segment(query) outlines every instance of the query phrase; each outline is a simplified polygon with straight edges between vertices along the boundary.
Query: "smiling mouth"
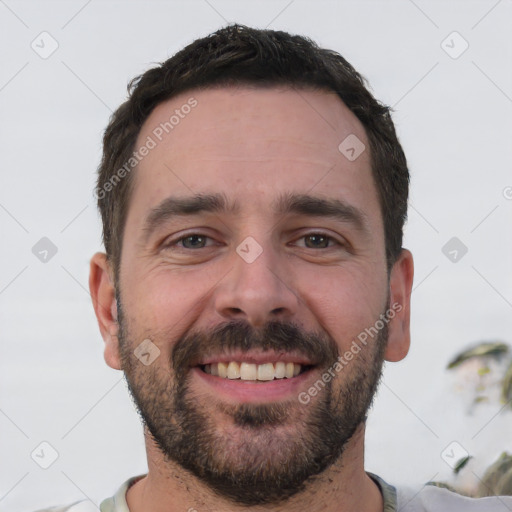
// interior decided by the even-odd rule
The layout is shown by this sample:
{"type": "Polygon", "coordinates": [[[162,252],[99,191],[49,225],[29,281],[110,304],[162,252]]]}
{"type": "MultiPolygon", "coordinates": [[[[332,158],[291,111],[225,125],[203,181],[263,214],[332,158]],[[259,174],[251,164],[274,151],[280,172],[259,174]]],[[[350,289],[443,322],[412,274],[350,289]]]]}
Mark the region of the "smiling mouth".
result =
{"type": "Polygon", "coordinates": [[[281,379],[291,379],[309,370],[315,366],[311,365],[306,365],[290,362],[284,362],[280,361],[272,363],[257,364],[246,362],[229,361],[231,362],[222,362],[200,365],[198,366],[204,373],[221,378],[233,380],[240,380],[258,382],[264,382],[281,379]]]}

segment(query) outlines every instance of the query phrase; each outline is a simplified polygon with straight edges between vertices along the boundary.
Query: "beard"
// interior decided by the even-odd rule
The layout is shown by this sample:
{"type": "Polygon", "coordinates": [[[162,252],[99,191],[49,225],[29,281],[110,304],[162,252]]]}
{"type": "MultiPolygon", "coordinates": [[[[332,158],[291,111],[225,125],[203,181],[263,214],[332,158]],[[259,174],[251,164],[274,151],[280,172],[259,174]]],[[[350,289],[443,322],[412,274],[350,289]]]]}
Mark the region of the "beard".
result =
{"type": "MultiPolygon", "coordinates": [[[[327,383],[323,383],[315,398],[305,404],[296,398],[287,401],[231,404],[197,392],[191,386],[191,364],[208,354],[218,354],[234,350],[274,350],[278,352],[299,352],[315,362],[319,381],[327,369],[333,368],[340,354],[336,341],[320,332],[306,332],[294,323],[268,322],[262,330],[256,330],[247,323],[237,321],[217,326],[209,332],[189,332],[175,342],[168,360],[161,356],[148,366],[143,365],[133,353],[138,343],[130,333],[117,292],[120,356],[129,390],[144,425],[168,464],[181,467],[208,487],[214,494],[235,504],[246,506],[279,505],[301,492],[327,469],[340,460],[347,444],[357,430],[365,421],[381,377],[388,334],[387,321],[375,339],[371,341],[327,383]]],[[[165,347],[170,338],[164,333],[147,337],[159,347],[165,347]]]]}

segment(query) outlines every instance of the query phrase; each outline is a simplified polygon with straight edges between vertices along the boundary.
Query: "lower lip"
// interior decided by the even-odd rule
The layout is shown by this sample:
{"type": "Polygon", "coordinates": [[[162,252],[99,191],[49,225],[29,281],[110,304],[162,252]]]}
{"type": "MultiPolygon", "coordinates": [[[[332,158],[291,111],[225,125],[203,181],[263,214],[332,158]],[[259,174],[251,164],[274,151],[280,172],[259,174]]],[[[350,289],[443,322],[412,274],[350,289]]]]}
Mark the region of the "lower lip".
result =
{"type": "Polygon", "coordinates": [[[229,379],[211,375],[206,373],[196,366],[191,371],[194,376],[203,384],[214,390],[216,394],[237,402],[253,403],[257,403],[282,400],[284,399],[297,398],[300,392],[307,388],[306,382],[311,379],[314,369],[310,369],[292,378],[275,379],[271,381],[250,381],[239,379],[229,379]]]}

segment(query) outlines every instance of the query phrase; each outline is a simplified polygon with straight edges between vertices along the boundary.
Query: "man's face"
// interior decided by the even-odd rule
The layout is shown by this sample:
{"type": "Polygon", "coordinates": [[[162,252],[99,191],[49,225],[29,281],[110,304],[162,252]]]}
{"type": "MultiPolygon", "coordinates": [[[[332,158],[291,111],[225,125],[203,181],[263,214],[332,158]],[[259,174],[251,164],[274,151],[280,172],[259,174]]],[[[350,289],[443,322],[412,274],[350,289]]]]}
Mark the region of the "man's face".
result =
{"type": "Polygon", "coordinates": [[[157,106],[141,129],[136,149],[152,138],[157,144],[138,165],[124,233],[118,290],[120,361],[141,414],[158,446],[169,462],[185,467],[217,493],[245,505],[277,503],[298,492],[308,477],[318,474],[337,461],[366,414],[379,379],[387,337],[387,325],[339,370],[333,370],[337,357],[347,352],[360,333],[371,327],[388,308],[390,297],[385,257],[384,229],[367,149],[354,160],[338,150],[341,141],[354,136],[369,147],[363,127],[336,95],[320,92],[273,89],[227,88],[186,93],[157,106]],[[179,211],[168,201],[200,196],[213,196],[202,205],[219,207],[179,211]],[[329,369],[336,375],[305,400],[299,400],[329,369]],[[169,133],[156,131],[178,108],[182,115],[169,133]],[[152,344],[140,361],[133,351],[148,338],[152,344]],[[181,109],[192,96],[198,103],[193,109],[181,109]],[[292,373],[282,378],[283,367],[292,373]],[[236,373],[241,362],[242,379],[236,373]]]}

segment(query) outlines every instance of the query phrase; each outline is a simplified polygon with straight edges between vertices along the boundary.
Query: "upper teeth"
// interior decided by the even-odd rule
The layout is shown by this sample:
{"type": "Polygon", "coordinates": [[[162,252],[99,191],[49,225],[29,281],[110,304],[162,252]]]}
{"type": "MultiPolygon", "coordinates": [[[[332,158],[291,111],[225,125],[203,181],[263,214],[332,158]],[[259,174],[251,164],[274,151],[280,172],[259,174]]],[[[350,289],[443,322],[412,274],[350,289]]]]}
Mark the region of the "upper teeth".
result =
{"type": "Polygon", "coordinates": [[[258,364],[260,365],[244,362],[239,363],[232,360],[230,363],[224,362],[206,364],[204,368],[204,372],[220,377],[232,379],[269,381],[274,379],[291,378],[298,375],[301,370],[301,365],[290,362],[286,363],[282,362],[258,364]]]}

